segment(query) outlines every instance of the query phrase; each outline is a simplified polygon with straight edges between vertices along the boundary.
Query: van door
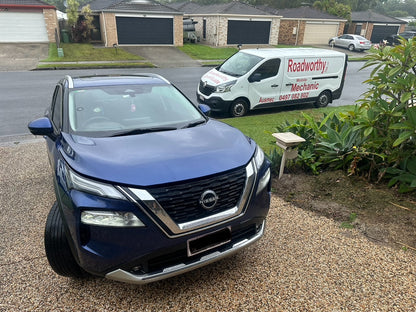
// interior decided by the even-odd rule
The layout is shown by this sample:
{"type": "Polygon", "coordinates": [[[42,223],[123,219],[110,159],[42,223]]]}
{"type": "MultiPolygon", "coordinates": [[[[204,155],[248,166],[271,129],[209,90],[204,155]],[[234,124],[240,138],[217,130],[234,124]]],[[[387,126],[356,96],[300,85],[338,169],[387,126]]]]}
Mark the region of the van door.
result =
{"type": "Polygon", "coordinates": [[[255,107],[266,107],[271,106],[270,104],[278,101],[279,99],[283,77],[283,70],[280,70],[281,59],[277,58],[273,59],[270,59],[261,64],[248,78],[249,84],[248,92],[250,101],[251,109],[255,107]]]}

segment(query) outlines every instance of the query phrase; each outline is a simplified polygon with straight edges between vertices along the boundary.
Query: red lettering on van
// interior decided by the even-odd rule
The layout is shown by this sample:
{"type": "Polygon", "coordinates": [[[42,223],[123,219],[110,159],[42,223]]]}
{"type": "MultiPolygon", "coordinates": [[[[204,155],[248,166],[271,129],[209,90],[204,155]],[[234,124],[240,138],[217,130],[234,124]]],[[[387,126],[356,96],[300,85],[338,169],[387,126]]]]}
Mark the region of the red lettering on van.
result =
{"type": "Polygon", "coordinates": [[[291,88],[291,92],[308,91],[313,90],[317,90],[319,87],[319,83],[315,82],[317,83],[308,84],[304,83],[299,85],[295,83],[296,84],[293,84],[291,88]]]}
{"type": "Polygon", "coordinates": [[[288,62],[288,66],[287,71],[290,72],[318,72],[323,73],[327,71],[328,69],[328,62],[323,60],[319,58],[320,59],[318,59],[314,61],[308,61],[304,58],[303,61],[294,61],[293,59],[289,59],[288,62]]]}

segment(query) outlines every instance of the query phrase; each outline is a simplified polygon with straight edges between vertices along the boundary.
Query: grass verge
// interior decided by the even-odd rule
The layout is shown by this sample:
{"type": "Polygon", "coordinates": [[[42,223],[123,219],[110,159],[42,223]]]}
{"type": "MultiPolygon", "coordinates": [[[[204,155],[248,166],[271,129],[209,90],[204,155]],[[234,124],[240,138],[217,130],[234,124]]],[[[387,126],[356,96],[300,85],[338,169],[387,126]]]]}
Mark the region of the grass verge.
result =
{"type": "Polygon", "coordinates": [[[314,108],[302,110],[288,110],[272,113],[253,115],[237,118],[230,118],[222,119],[220,120],[232,126],[237,128],[245,134],[255,140],[260,147],[268,154],[276,147],[275,140],[271,134],[277,130],[275,130],[278,125],[285,123],[285,121],[293,122],[296,120],[303,120],[302,113],[303,112],[317,119],[321,119],[324,113],[328,114],[333,111],[337,113],[352,111],[355,105],[347,105],[349,106],[327,107],[318,109],[314,108]]]}
{"type": "Polygon", "coordinates": [[[44,64],[38,65],[37,69],[66,69],[89,68],[151,68],[155,67],[154,64],[146,62],[127,62],[121,63],[114,62],[110,63],[92,63],[84,64],[80,63],[80,64],[75,63],[71,64],[44,64]]]}
{"type": "Polygon", "coordinates": [[[233,47],[217,48],[199,44],[185,44],[181,47],[178,47],[180,50],[190,56],[191,58],[199,60],[222,60],[226,59],[238,51],[238,49],[233,47]]]}
{"type": "Polygon", "coordinates": [[[41,61],[46,62],[67,62],[90,61],[113,61],[136,60],[143,60],[142,56],[135,55],[127,52],[121,48],[107,48],[101,47],[97,48],[90,44],[72,43],[62,43],[61,47],[64,53],[64,57],[59,57],[58,55],[57,48],[55,43],[51,43],[49,46],[49,57],[41,61]]]}

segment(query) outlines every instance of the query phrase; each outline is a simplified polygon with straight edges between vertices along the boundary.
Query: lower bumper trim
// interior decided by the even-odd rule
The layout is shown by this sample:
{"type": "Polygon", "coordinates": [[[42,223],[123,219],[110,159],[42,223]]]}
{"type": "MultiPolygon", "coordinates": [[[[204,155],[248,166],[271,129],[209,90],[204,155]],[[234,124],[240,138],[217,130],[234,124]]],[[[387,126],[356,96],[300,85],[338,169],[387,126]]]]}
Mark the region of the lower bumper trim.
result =
{"type": "Polygon", "coordinates": [[[166,268],[161,272],[142,274],[144,275],[136,275],[121,269],[114,270],[105,275],[106,278],[117,281],[134,284],[145,284],[165,279],[196,269],[214,262],[229,256],[246,247],[252,244],[258,240],[263,236],[265,228],[265,221],[262,222],[261,229],[252,238],[243,240],[234,244],[231,248],[224,251],[217,251],[204,256],[198,260],[190,264],[179,264],[166,268]]]}

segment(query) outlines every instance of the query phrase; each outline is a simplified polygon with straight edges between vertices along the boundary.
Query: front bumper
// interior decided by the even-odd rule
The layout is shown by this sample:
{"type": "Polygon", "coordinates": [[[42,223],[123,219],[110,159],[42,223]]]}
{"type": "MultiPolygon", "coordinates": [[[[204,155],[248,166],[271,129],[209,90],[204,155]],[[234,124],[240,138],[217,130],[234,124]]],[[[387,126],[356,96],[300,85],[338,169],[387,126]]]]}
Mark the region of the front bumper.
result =
{"type": "Polygon", "coordinates": [[[257,233],[252,237],[233,244],[231,248],[220,251],[216,251],[205,255],[189,263],[181,263],[168,267],[167,267],[160,271],[143,274],[134,274],[122,269],[117,269],[106,274],[105,277],[112,280],[136,284],[144,284],[164,279],[188,272],[229,256],[246,247],[252,244],[258,240],[263,236],[265,227],[265,221],[263,221],[257,233]]]}
{"type": "Polygon", "coordinates": [[[139,203],[131,200],[120,200],[105,198],[73,190],[68,193],[58,186],[58,196],[64,222],[68,227],[68,240],[72,247],[72,252],[80,267],[91,274],[133,283],[146,283],[170,277],[202,266],[227,256],[256,241],[263,235],[264,227],[264,222],[270,206],[270,180],[258,190],[260,177],[267,176],[266,172],[270,170],[266,161],[258,173],[258,177],[252,187],[252,192],[244,206],[244,210],[238,212],[236,216],[183,233],[172,233],[170,228],[153,214],[149,214],[139,203]],[[104,227],[80,223],[80,215],[83,210],[106,210],[128,212],[133,213],[144,223],[145,227],[127,228],[104,227]],[[189,244],[201,237],[205,238],[227,228],[229,237],[219,240],[219,244],[211,248],[211,241],[202,244],[199,253],[189,253],[189,244]]]}
{"type": "Polygon", "coordinates": [[[198,92],[196,94],[198,103],[207,105],[210,107],[212,112],[217,113],[221,113],[221,114],[229,112],[232,101],[226,101],[219,97],[214,96],[212,97],[207,97],[198,92]]]}

